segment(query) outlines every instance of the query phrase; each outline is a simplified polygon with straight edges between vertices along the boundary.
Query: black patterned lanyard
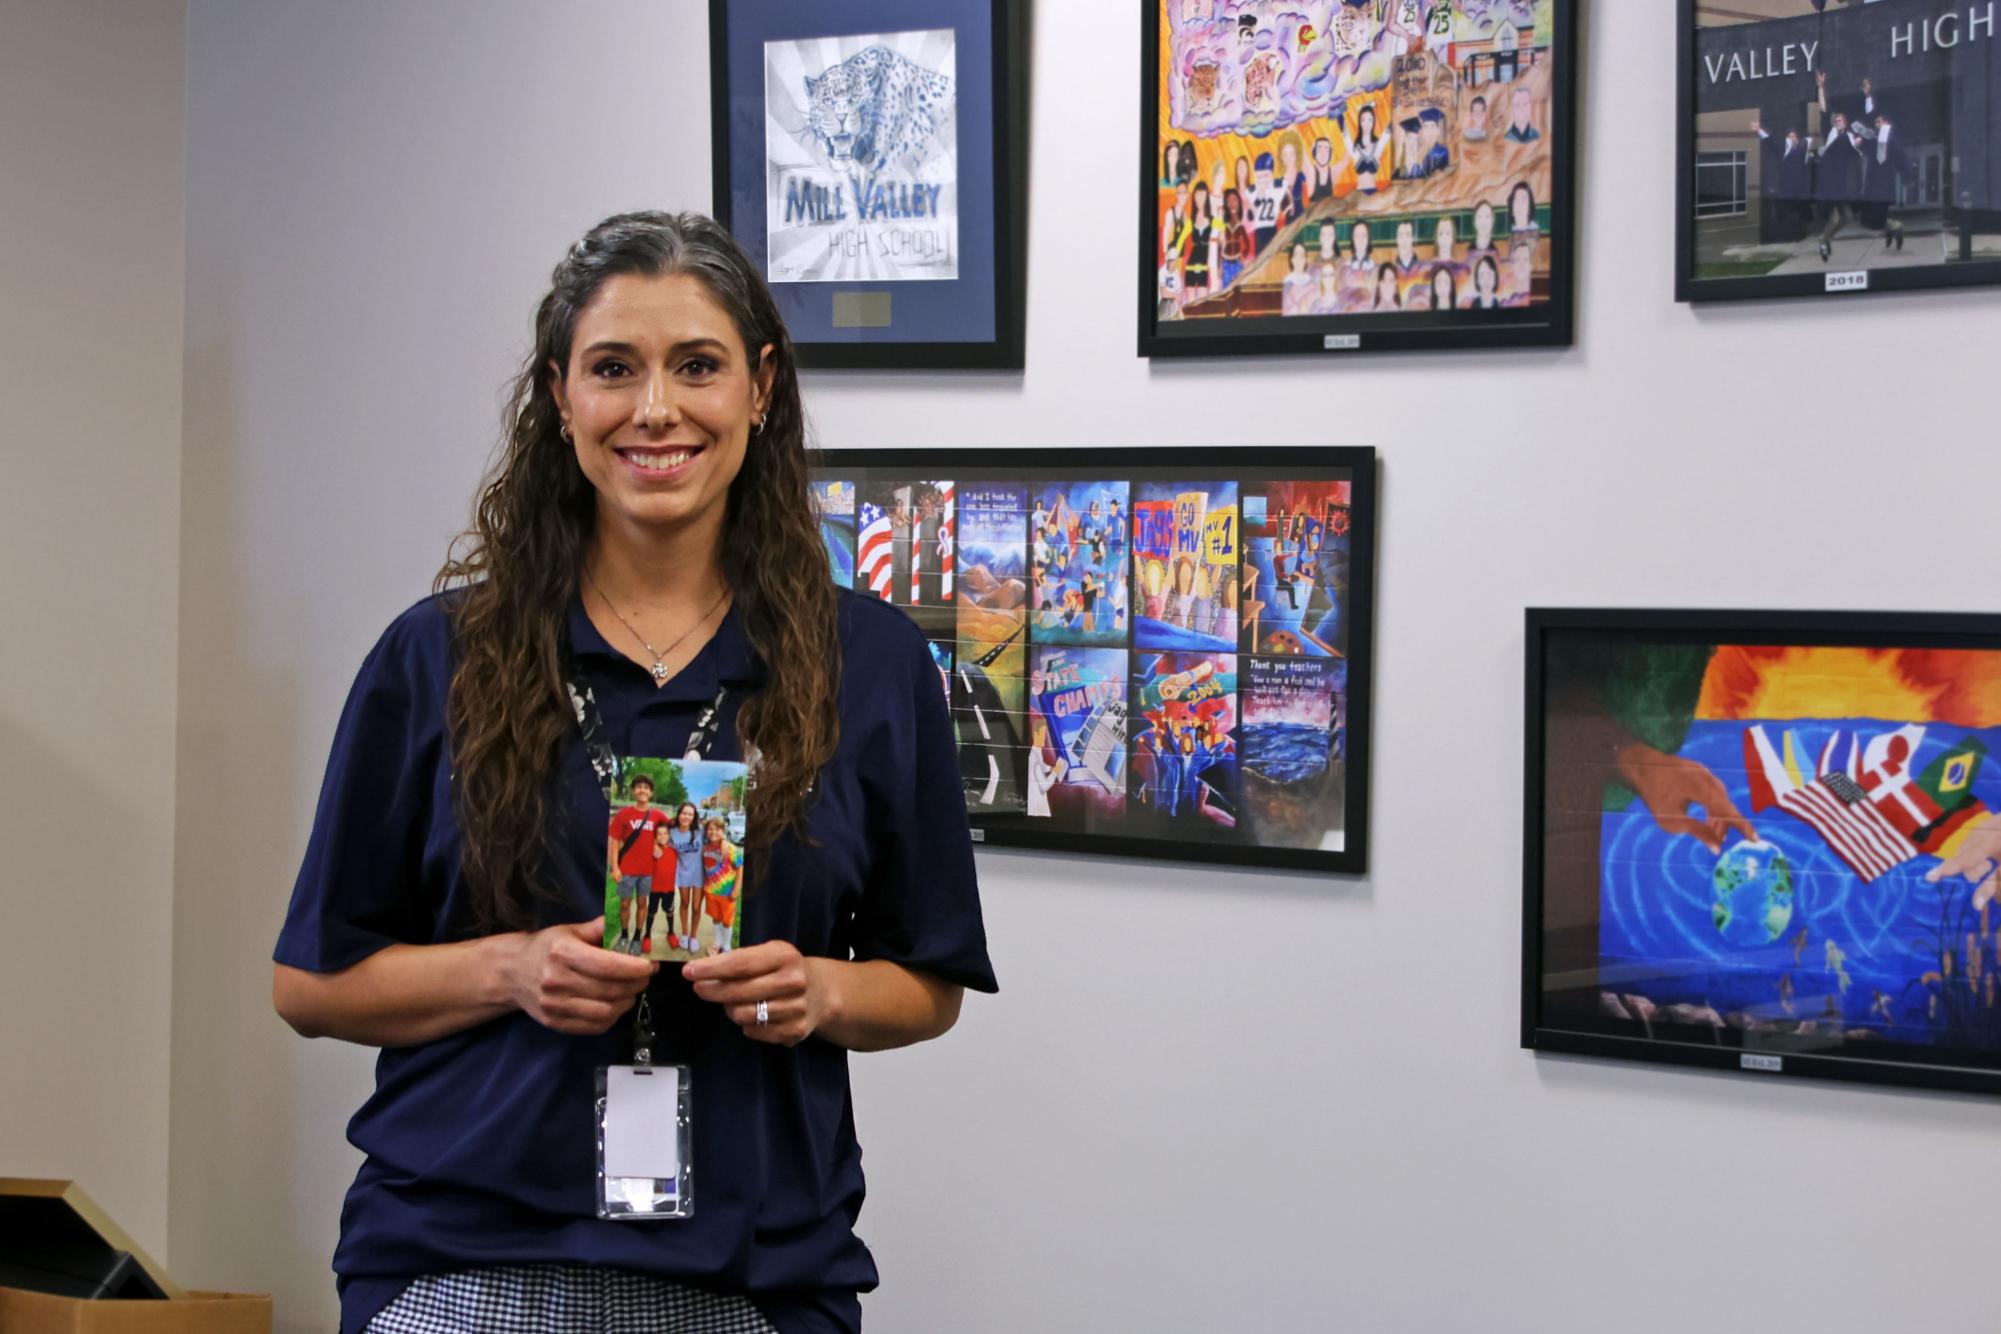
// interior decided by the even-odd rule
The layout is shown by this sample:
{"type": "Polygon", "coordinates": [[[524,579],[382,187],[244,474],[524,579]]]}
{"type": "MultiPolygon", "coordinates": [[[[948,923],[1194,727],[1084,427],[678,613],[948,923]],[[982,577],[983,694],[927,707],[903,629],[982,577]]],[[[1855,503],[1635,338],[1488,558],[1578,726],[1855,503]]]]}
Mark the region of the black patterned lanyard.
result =
{"type": "MultiPolygon", "coordinates": [[[[614,789],[621,770],[619,758],[605,739],[605,731],[593,687],[572,661],[565,678],[565,686],[578,723],[586,754],[600,786],[608,791],[614,789]]],[[[708,759],[721,729],[718,719],[729,688],[724,684],[698,717],[684,750],[683,761],[708,759]]]]}

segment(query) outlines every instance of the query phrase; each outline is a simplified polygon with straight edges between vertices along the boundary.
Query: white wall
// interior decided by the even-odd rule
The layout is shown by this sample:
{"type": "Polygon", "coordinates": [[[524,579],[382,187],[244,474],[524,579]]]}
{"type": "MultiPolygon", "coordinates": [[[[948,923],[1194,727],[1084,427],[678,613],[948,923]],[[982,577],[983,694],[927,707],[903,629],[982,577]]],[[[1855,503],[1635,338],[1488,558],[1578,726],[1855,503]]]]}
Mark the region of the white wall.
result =
{"type": "Polygon", "coordinates": [[[0,1174],[77,1178],[156,1257],[164,1252],[167,1231],[169,1058],[183,271],[182,156],[185,4],[172,0],[140,6],[111,0],[0,0],[0,403],[7,405],[0,436],[0,782],[0,899],[6,911],[0,962],[0,1174]]]}
{"type": "MultiPolygon", "coordinates": [[[[1672,5],[1594,5],[1586,99],[1580,346],[1573,352],[1148,366],[1131,354],[1138,14],[1130,4],[1045,4],[1034,44],[1029,359],[1025,376],[814,375],[808,404],[828,445],[1377,443],[1386,458],[1377,671],[1375,871],[1361,882],[983,853],[987,916],[1004,989],[934,1046],[855,1061],[873,1197],[861,1223],[885,1270],[870,1329],[1551,1331],[1903,1327],[1913,1307],[1904,1265],[1923,1263],[1925,1318],[1943,1327],[1991,1319],[1991,1102],[1533,1058],[1517,1050],[1520,618],[1525,603],[1992,608],[1991,507],[2001,468],[1989,438],[1995,298],[1975,293],[1697,312],[1671,302],[1672,5]]],[[[625,206],[702,206],[709,186],[705,7],[662,3],[369,5],[194,0],[190,28],[188,338],[173,1230],[176,1257],[199,1280],[277,1288],[283,1328],[323,1323],[338,1201],[356,1162],[340,1135],[370,1076],[364,1052],[294,1040],[267,1011],[267,965],[343,690],[381,625],[425,589],[495,435],[495,402],[550,264],[591,220],[625,206]]]]}

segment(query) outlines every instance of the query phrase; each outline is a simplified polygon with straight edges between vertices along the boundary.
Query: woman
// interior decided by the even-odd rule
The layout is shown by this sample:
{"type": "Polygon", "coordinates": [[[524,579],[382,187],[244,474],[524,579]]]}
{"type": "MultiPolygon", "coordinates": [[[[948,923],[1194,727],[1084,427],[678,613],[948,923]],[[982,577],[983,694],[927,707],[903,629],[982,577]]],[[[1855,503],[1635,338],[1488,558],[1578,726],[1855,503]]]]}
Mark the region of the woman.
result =
{"type": "Polygon", "coordinates": [[[1463,263],[1471,270],[1483,256],[1498,259],[1498,250],[1494,239],[1496,212],[1491,202],[1483,200],[1476,204],[1473,212],[1474,234],[1472,242],[1463,258],[1463,263]]]}
{"type": "Polygon", "coordinates": [[[1250,242],[1248,230],[1245,225],[1244,196],[1239,190],[1231,189],[1225,193],[1223,200],[1223,215],[1221,227],[1221,258],[1220,289],[1227,289],[1235,283],[1247,261],[1250,242]]]}
{"type": "Polygon", "coordinates": [[[366,1158],[346,1199],[335,1257],[344,1332],[466,1329],[466,1311],[492,1312],[480,1329],[543,1331],[563,1317],[594,1330],[853,1332],[877,1271],[850,1223],[864,1191],[849,1107],[845,1052],[922,1042],[953,1026],[964,987],[992,989],[951,725],[922,633],[896,609],[833,588],[809,498],[796,360],[769,291],[733,239],[707,218],[641,212],[607,219],[566,253],[537,312],[533,350],[514,385],[506,444],[434,595],[397,618],[365,661],[336,735],[318,813],[275,956],[274,1005],[298,1032],[380,1046],[376,1091],[348,1128],[366,1158]],[[748,799],[741,948],[673,970],[600,947],[606,804],[598,765],[622,756],[680,758],[691,746],[714,760],[758,755],[748,799]],[[690,1066],[693,1216],[654,1224],[597,1218],[595,1071],[635,1059],[636,1021],[650,1010],[653,1060],[690,1066]]]}
{"type": "Polygon", "coordinates": [[[1539,225],[1536,219],[1536,205],[1532,187],[1525,181],[1520,181],[1511,189],[1508,200],[1511,228],[1511,239],[1517,246],[1525,241],[1532,244],[1539,238],[1539,225]]]}
{"type": "Polygon", "coordinates": [[[1316,285],[1314,275],[1308,270],[1308,249],[1304,242],[1295,242],[1290,251],[1288,272],[1282,284],[1282,314],[1290,316],[1310,313],[1316,285]]]}
{"type": "Polygon", "coordinates": [[[1362,107],[1357,116],[1357,129],[1352,145],[1352,155],[1359,188],[1365,193],[1373,194],[1377,191],[1384,150],[1382,137],[1377,133],[1377,110],[1372,104],[1362,107]]]}
{"type": "Polygon", "coordinates": [[[1385,263],[1379,267],[1374,285],[1373,307],[1378,311],[1402,308],[1402,302],[1397,272],[1393,265],[1385,263]]]}
{"type": "MultiPolygon", "coordinates": [[[[683,802],[677,810],[673,823],[666,831],[667,844],[675,859],[670,929],[674,937],[674,947],[692,952],[696,947],[692,942],[699,920],[702,882],[701,833],[698,827],[698,810],[692,802],[683,802]]],[[[651,930],[649,922],[648,938],[650,942],[651,930]]]]}
{"type": "Polygon", "coordinates": [[[1282,215],[1283,224],[1288,225],[1303,215],[1306,205],[1306,177],[1300,166],[1298,143],[1288,135],[1281,143],[1281,166],[1280,185],[1285,194],[1284,211],[1282,215]]]}
{"type": "Polygon", "coordinates": [[[1197,300],[1209,295],[1211,273],[1218,266],[1212,262],[1217,259],[1215,237],[1216,221],[1211,210],[1211,197],[1206,183],[1198,182],[1193,189],[1191,218],[1183,264],[1183,304],[1197,300]]]}
{"type": "Polygon", "coordinates": [[[1502,304],[1498,293],[1499,283],[1499,266],[1492,255],[1483,255],[1473,268],[1473,293],[1468,304],[1473,309],[1489,310],[1499,308],[1502,304]]]}
{"type": "Polygon", "coordinates": [[[1434,268],[1431,279],[1431,307],[1435,310],[1457,310],[1458,300],[1457,279],[1455,271],[1448,266],[1442,264],[1434,268]]]}

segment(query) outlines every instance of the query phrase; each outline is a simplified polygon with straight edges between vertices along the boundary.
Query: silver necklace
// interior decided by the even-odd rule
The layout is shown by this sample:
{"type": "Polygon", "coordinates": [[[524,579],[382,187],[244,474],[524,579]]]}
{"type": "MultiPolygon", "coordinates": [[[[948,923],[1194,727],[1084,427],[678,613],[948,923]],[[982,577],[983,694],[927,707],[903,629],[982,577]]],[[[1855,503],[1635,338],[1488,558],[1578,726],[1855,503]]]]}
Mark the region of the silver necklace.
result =
{"type": "Polygon", "coordinates": [[[669,675],[666,663],[668,655],[707,621],[729,597],[727,588],[703,615],[663,650],[656,650],[614,604],[590,572],[586,570],[585,575],[592,588],[615,616],[655,660],[650,670],[657,684],[664,684],[669,675]]]}

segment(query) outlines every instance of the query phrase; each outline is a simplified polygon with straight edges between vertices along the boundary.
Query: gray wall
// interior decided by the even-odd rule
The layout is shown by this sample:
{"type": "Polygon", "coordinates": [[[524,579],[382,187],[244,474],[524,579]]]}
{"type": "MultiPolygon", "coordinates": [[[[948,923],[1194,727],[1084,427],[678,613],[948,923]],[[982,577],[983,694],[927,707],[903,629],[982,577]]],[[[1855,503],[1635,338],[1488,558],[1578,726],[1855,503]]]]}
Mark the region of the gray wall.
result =
{"type": "Polygon", "coordinates": [[[0,1174],[76,1178],[156,1257],[166,1251],[181,397],[184,3],[0,0],[0,404],[0,458],[0,903],[0,1174]]]}
{"type": "MultiPolygon", "coordinates": [[[[1593,5],[1583,206],[1581,346],[1565,353],[1147,366],[1132,355],[1137,8],[1046,3],[1034,45],[1029,364],[1025,377],[813,375],[806,391],[823,442],[833,445],[1376,443],[1385,450],[1374,873],[1360,883],[992,853],[980,860],[1002,996],[975,1000],[949,1040],[854,1063],[873,1194],[861,1224],[886,1274],[869,1326],[881,1334],[1043,1330],[1553,1331],[1904,1327],[1914,1306],[1905,1266],[1923,1264],[1925,1318],[1943,1327],[1990,1322],[1993,1103],[1533,1058],[1517,1050],[1521,607],[1532,603],[1993,608],[1992,294],[1695,312],[1672,304],[1672,5],[1593,5]]],[[[566,243],[615,208],[704,205],[709,185],[705,11],[698,3],[193,1],[189,34],[187,380],[172,1152],[174,1257],[198,1281],[277,1289],[284,1329],[323,1328],[339,1199],[356,1164],[341,1127],[370,1084],[367,1053],[293,1039],[267,1009],[268,960],[344,689],[380,627],[425,590],[494,438],[499,385],[526,344],[531,301],[566,243]]]]}

